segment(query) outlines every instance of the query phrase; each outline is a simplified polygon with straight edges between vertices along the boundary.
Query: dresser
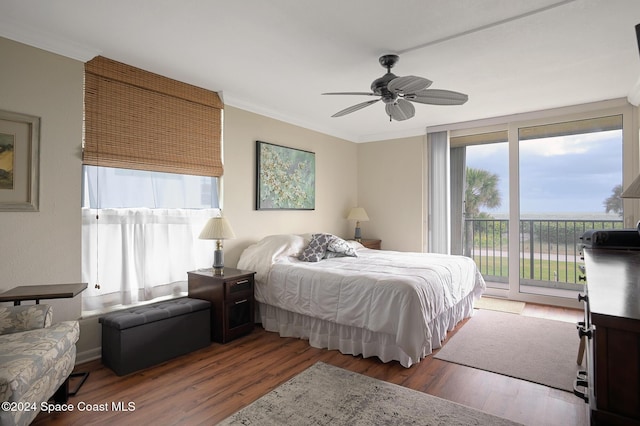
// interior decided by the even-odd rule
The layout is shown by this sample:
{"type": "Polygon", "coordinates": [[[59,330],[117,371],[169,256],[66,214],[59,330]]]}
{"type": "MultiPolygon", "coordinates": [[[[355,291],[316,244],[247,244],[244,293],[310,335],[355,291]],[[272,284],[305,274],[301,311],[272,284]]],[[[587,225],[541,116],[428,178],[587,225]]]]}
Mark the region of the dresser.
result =
{"type": "Polygon", "coordinates": [[[584,249],[584,256],[587,279],[587,293],[581,296],[585,307],[585,322],[579,333],[587,337],[587,392],[583,397],[588,401],[591,414],[591,423],[597,425],[640,425],[640,250],[631,250],[584,249]]]}

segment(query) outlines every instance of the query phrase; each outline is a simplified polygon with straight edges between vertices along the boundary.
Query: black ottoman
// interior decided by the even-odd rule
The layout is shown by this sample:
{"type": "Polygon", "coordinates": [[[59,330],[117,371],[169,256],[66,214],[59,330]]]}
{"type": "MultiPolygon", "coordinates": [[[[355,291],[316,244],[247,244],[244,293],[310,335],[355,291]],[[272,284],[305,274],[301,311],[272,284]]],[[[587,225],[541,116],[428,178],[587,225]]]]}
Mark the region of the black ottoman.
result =
{"type": "Polygon", "coordinates": [[[114,312],[98,319],[102,324],[102,362],[119,375],[125,375],[160,363],[210,345],[210,302],[200,299],[183,298],[114,312]]]}

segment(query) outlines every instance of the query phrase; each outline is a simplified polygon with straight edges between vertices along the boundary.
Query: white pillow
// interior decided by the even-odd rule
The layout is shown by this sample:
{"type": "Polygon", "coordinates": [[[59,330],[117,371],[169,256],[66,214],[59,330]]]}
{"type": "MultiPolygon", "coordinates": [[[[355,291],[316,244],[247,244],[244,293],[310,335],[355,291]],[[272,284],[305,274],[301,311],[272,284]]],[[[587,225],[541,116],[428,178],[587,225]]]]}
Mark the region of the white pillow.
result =
{"type": "Polygon", "coordinates": [[[304,236],[292,234],[270,235],[256,243],[246,248],[241,255],[237,265],[239,269],[255,271],[257,282],[267,278],[271,265],[283,258],[291,256],[298,256],[307,244],[307,241],[304,236]]]}

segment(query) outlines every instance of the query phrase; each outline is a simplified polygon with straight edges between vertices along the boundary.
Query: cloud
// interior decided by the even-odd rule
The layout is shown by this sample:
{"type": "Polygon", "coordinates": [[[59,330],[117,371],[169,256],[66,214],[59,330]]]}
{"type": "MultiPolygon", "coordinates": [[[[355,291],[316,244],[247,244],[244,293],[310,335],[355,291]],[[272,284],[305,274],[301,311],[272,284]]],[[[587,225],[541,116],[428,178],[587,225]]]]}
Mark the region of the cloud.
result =
{"type": "MultiPolygon", "coordinates": [[[[568,212],[604,212],[603,202],[611,195],[614,187],[622,182],[622,138],[621,131],[606,131],[577,135],[522,141],[519,147],[519,178],[521,205],[521,213],[568,212]]],[[[494,212],[507,212],[509,184],[508,171],[508,145],[503,143],[484,146],[480,145],[467,147],[467,166],[487,170],[500,176],[499,187],[502,198],[502,205],[494,212]]]]}
{"type": "Polygon", "coordinates": [[[610,131],[596,132],[575,135],[561,136],[546,138],[533,139],[520,142],[519,151],[521,156],[529,155],[547,157],[572,155],[573,154],[585,154],[599,148],[603,142],[610,141],[618,141],[621,145],[621,130],[614,130],[610,131]]]}

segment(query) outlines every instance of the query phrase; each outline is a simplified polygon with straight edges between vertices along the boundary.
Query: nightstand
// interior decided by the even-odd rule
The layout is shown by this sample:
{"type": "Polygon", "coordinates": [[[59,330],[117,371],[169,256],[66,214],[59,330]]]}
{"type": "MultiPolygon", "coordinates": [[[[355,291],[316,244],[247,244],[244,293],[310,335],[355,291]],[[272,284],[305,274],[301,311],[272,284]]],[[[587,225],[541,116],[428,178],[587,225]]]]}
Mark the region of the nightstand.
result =
{"type": "Polygon", "coordinates": [[[381,248],[381,240],[379,239],[363,239],[359,242],[366,248],[380,250],[381,248]]]}
{"type": "Polygon", "coordinates": [[[245,334],[250,333],[254,326],[254,278],[255,272],[228,268],[224,268],[224,275],[214,275],[211,269],[188,272],[188,297],[208,300],[211,304],[211,340],[221,343],[225,343],[245,334]]]}

